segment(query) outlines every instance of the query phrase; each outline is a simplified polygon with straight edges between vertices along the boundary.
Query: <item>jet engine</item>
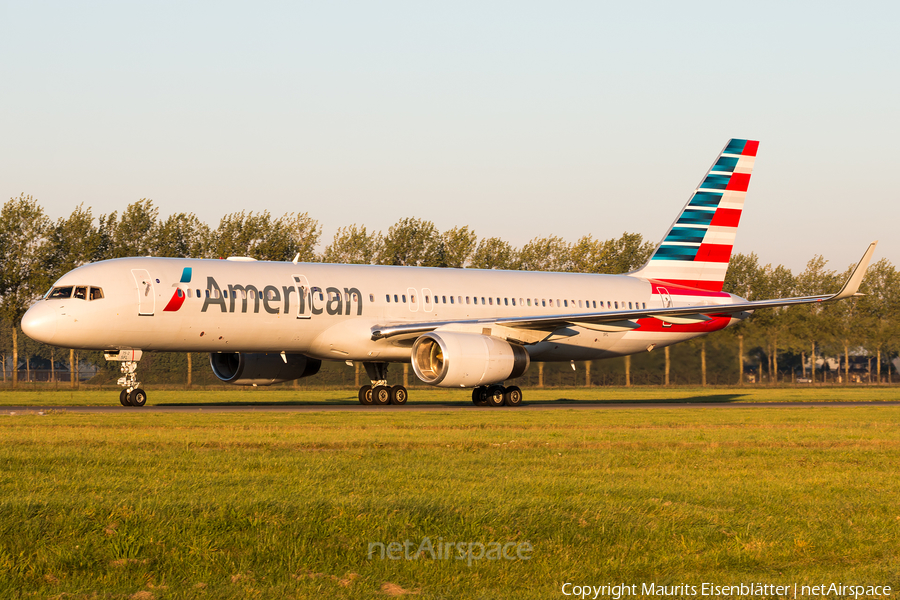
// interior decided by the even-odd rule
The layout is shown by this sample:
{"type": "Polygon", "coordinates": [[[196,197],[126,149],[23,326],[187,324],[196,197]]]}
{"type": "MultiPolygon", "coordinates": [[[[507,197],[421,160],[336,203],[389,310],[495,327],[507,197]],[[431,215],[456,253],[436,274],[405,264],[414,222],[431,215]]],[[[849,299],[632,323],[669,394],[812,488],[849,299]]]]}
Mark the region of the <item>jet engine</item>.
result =
{"type": "Polygon", "coordinates": [[[524,373],[530,364],[530,357],[524,347],[496,338],[480,334],[448,331],[435,331],[420,336],[413,345],[411,359],[415,373],[425,383],[440,387],[473,387],[498,383],[518,377],[524,373]]]}
{"type": "Polygon", "coordinates": [[[280,353],[210,353],[210,364],[215,376],[224,382],[237,385],[261,385],[265,386],[315,375],[320,369],[321,361],[301,354],[285,354],[284,359],[280,353]]]}

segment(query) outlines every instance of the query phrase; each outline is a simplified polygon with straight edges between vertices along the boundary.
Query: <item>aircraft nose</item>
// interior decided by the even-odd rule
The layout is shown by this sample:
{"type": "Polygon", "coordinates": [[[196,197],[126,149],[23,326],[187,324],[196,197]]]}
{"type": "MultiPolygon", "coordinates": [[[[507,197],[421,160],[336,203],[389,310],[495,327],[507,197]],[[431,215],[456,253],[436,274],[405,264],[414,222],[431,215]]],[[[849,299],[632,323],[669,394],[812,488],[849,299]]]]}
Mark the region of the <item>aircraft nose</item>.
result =
{"type": "Polygon", "coordinates": [[[21,326],[24,333],[33,340],[50,344],[56,334],[58,317],[56,309],[51,303],[47,302],[41,301],[30,308],[25,314],[22,319],[21,326]]]}

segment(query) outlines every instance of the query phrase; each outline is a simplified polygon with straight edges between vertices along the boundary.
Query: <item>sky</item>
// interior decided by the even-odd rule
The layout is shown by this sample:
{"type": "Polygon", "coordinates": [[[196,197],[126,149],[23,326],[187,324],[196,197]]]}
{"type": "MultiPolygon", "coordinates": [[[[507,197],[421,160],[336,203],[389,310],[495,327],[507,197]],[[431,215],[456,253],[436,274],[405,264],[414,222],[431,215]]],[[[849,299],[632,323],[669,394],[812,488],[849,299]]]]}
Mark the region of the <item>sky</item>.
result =
{"type": "Polygon", "coordinates": [[[587,234],[603,240],[634,231],[655,242],[662,237],[729,137],[761,140],[735,250],[799,271],[818,253],[839,271],[859,259],[870,240],[881,240],[876,255],[900,266],[898,166],[900,159],[900,4],[893,2],[840,3],[830,2],[421,2],[0,2],[0,199],[32,194],[53,218],[66,216],[81,202],[98,216],[150,197],[163,215],[190,211],[214,227],[226,213],[240,211],[307,212],[323,225],[323,248],[338,227],[355,223],[383,232],[402,217],[430,220],[441,230],[467,225],[481,237],[499,236],[518,247],[538,236],[557,235],[571,242],[587,234]]]}

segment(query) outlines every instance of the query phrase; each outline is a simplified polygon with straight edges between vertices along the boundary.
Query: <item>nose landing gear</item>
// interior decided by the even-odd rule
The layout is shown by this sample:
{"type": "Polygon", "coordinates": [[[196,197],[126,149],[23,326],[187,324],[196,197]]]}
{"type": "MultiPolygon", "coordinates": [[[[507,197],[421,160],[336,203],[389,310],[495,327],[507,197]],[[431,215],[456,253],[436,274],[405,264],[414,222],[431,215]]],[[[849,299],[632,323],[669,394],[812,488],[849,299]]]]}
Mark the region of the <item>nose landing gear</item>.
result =
{"type": "Polygon", "coordinates": [[[147,400],[146,392],[140,388],[140,383],[137,379],[136,372],[139,361],[142,355],[142,350],[121,350],[117,352],[106,352],[104,355],[107,361],[111,361],[120,362],[120,371],[123,375],[116,382],[124,388],[120,393],[119,397],[120,403],[124,406],[130,406],[141,407],[145,405],[147,400]]]}

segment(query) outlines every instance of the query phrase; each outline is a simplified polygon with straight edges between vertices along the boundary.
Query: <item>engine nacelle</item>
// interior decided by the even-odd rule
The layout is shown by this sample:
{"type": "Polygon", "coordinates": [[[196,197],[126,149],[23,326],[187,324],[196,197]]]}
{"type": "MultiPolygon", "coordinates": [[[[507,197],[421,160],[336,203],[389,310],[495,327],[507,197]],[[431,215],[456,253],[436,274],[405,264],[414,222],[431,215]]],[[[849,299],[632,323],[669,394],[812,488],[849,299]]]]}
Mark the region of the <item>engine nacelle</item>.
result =
{"type": "Polygon", "coordinates": [[[413,345],[411,357],[413,368],[419,379],[428,384],[440,387],[473,387],[498,383],[521,376],[527,369],[530,363],[530,356],[524,347],[496,338],[479,334],[449,331],[435,331],[420,336],[413,345]]]}
{"type": "Polygon", "coordinates": [[[224,382],[237,385],[260,385],[264,386],[293,380],[314,375],[320,370],[321,360],[310,358],[301,354],[285,354],[286,362],[279,353],[210,353],[210,364],[215,376],[224,382]]]}

